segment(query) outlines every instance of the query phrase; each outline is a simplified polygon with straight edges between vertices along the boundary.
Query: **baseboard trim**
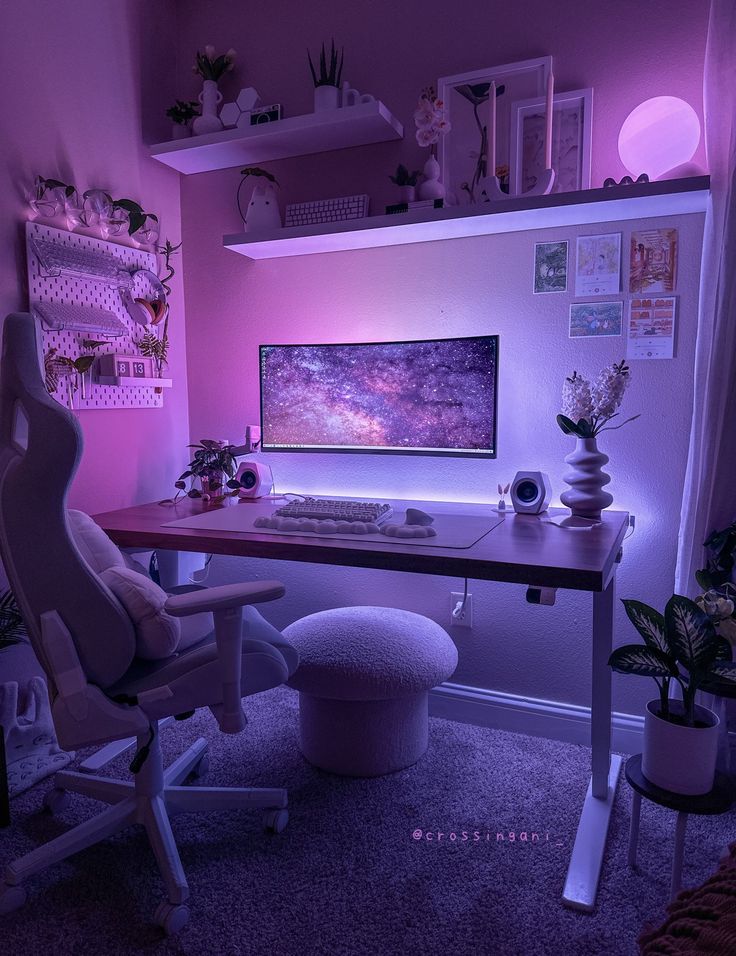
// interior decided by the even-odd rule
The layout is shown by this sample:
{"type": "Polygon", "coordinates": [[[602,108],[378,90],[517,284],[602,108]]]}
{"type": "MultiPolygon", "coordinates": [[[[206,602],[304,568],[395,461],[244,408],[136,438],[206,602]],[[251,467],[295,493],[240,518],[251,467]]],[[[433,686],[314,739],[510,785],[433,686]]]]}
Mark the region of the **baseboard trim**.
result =
{"type": "MultiPolygon", "coordinates": [[[[584,745],[590,745],[590,708],[581,706],[525,697],[454,683],[445,683],[430,691],[429,704],[430,715],[456,721],[584,745]]],[[[614,712],[612,716],[612,747],[614,751],[628,754],[641,752],[644,721],[642,717],[614,712]]]]}

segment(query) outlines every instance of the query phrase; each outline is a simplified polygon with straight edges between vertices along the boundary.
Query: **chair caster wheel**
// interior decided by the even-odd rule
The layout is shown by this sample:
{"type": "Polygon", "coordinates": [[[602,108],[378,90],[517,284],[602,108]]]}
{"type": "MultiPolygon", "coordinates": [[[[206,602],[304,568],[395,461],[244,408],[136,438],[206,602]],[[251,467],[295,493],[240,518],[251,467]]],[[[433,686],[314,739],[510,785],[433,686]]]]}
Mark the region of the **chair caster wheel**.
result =
{"type": "Polygon", "coordinates": [[[19,885],[13,885],[2,883],[0,886],[0,915],[8,914],[20,908],[25,904],[27,897],[27,893],[23,886],[19,885]]]}
{"type": "Polygon", "coordinates": [[[154,915],[154,921],[164,932],[168,936],[178,933],[186,924],[189,920],[190,912],[189,908],[185,905],[181,904],[172,904],[166,901],[162,901],[158,906],[154,915]]]}
{"type": "Polygon", "coordinates": [[[189,778],[192,781],[198,781],[206,777],[209,772],[210,766],[210,762],[208,754],[205,753],[190,773],[189,778]]]}
{"type": "Polygon", "coordinates": [[[43,800],[43,805],[45,809],[53,815],[63,812],[70,804],[71,800],[69,793],[61,788],[54,787],[45,793],[43,800]]]}
{"type": "Polygon", "coordinates": [[[263,819],[264,826],[267,831],[276,834],[280,834],[287,826],[289,818],[289,814],[287,809],[266,810],[263,819]]]}

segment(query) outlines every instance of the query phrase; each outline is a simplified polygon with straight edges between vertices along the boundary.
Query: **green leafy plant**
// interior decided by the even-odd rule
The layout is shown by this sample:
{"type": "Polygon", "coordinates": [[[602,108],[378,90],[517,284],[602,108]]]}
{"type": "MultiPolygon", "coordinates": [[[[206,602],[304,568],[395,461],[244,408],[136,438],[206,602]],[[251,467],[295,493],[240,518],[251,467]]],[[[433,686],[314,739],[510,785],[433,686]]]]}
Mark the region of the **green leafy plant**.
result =
{"type": "Polygon", "coordinates": [[[704,591],[730,584],[736,556],[736,520],[731,525],[719,531],[713,531],[705,541],[704,546],[709,552],[706,568],[697,571],[695,576],[698,583],[704,591]]]}
{"type": "Polygon", "coordinates": [[[0,649],[24,642],[27,637],[27,633],[23,618],[12,590],[8,589],[0,592],[0,649]]]}
{"type": "Polygon", "coordinates": [[[35,180],[34,186],[36,193],[36,198],[40,200],[44,197],[47,191],[58,188],[63,189],[65,195],[67,199],[73,197],[77,191],[75,186],[71,184],[66,184],[61,181],[56,179],[45,178],[38,175],[35,180]]]}
{"type": "Polygon", "coordinates": [[[128,232],[131,236],[145,225],[146,219],[149,218],[158,223],[158,216],[152,213],[148,213],[144,211],[140,204],[130,199],[125,198],[121,199],[111,200],[114,208],[118,208],[124,210],[129,215],[128,232]]]}
{"type": "Polygon", "coordinates": [[[205,80],[212,80],[217,82],[224,73],[233,70],[234,62],[237,55],[235,50],[230,49],[224,54],[216,56],[214,45],[205,45],[204,52],[196,51],[196,61],[192,68],[193,72],[200,75],[205,80]]]}
{"type": "Polygon", "coordinates": [[[244,180],[250,177],[261,177],[278,186],[280,186],[275,176],[271,173],[259,167],[243,167],[240,172],[244,180]]]}
{"type": "Polygon", "coordinates": [[[726,683],[736,686],[736,662],[732,662],[732,652],[730,643],[718,634],[711,619],[696,603],[681,595],[673,595],[667,603],[664,614],[641,602],[630,600],[622,601],[628,617],[644,641],[644,645],[630,644],[619,647],[611,655],[608,662],[613,671],[653,678],[659,687],[660,703],[659,716],[663,719],[691,727],[695,726],[695,695],[703,685],[712,682],[726,683]],[[681,686],[684,706],[684,718],[670,711],[669,689],[673,679],[681,686]]]}
{"type": "Polygon", "coordinates": [[[236,462],[233,452],[235,446],[223,445],[220,441],[204,439],[187,447],[195,449],[194,456],[188,467],[174,484],[177,490],[176,501],[183,492],[190,498],[203,498],[203,492],[194,486],[196,479],[205,479],[209,491],[217,491],[223,488],[225,477],[232,480],[236,469],[236,462]],[[187,480],[189,480],[189,488],[187,491],[187,480]]]}
{"type": "Polygon", "coordinates": [[[175,104],[166,110],[166,116],[171,119],[174,123],[181,125],[185,125],[191,121],[194,117],[200,115],[200,111],[199,104],[195,101],[188,101],[176,100],[175,104]]]}
{"type": "Polygon", "coordinates": [[[388,177],[396,186],[416,186],[420,172],[416,170],[410,173],[407,167],[402,164],[399,164],[395,174],[388,177]]]}
{"type": "Polygon", "coordinates": [[[322,86],[331,86],[340,87],[342,74],[344,55],[344,47],[339,53],[335,50],[334,37],[331,43],[329,70],[327,66],[327,59],[325,45],[323,41],[319,61],[319,76],[316,71],[309,50],[308,57],[310,70],[315,88],[322,86]]]}

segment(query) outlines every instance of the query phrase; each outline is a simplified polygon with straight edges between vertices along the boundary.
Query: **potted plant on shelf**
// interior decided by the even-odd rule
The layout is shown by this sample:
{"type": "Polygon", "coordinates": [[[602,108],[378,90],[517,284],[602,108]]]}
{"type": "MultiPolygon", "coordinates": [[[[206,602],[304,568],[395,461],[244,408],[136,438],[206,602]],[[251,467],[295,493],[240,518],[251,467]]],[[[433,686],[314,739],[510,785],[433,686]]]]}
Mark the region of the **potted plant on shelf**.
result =
{"type": "Polygon", "coordinates": [[[609,657],[609,664],[616,672],[652,677],[658,685],[659,697],[648,702],[645,717],[642,771],[650,783],[672,792],[689,795],[699,795],[711,791],[714,781],[718,744],[718,717],[710,710],[695,703],[696,694],[703,685],[715,681],[736,685],[736,667],[729,642],[719,635],[710,617],[693,601],[681,595],[672,595],[663,614],[642,602],[623,600],[627,615],[644,641],[644,645],[630,644],[617,648],[609,657]],[[673,681],[681,687],[682,700],[670,699],[669,692],[673,681]]]}
{"type": "Polygon", "coordinates": [[[185,138],[191,135],[191,123],[195,117],[201,115],[197,101],[188,101],[176,100],[175,104],[166,111],[166,116],[172,120],[172,139],[178,139],[185,138]]]}
{"type": "Polygon", "coordinates": [[[201,105],[201,114],[193,119],[192,130],[195,135],[217,132],[223,130],[223,124],[217,114],[217,106],[222,100],[222,96],[217,86],[219,79],[227,72],[233,70],[236,54],[236,50],[230,49],[224,54],[216,56],[214,46],[206,45],[203,52],[197,51],[193,72],[201,76],[203,80],[203,88],[198,97],[198,101],[201,105]]]}
{"type": "Polygon", "coordinates": [[[226,489],[226,481],[234,477],[236,460],[233,454],[234,446],[215,440],[202,439],[199,443],[187,446],[196,450],[188,467],[175,483],[178,495],[172,500],[176,501],[183,492],[190,498],[201,498],[206,501],[214,497],[221,497],[228,493],[226,489]],[[195,488],[195,480],[199,480],[200,488],[195,488]],[[188,491],[186,481],[191,482],[188,491]]]}
{"type": "Polygon", "coordinates": [[[326,51],[324,41],[322,45],[319,60],[319,75],[316,71],[309,50],[308,55],[309,65],[315,89],[314,96],[314,112],[335,109],[340,106],[340,89],[344,56],[344,47],[338,54],[336,50],[333,37],[331,44],[329,68],[328,70],[326,51]]]}
{"type": "Polygon", "coordinates": [[[576,449],[564,458],[572,469],[563,476],[564,481],[571,486],[571,490],[563,492],[560,497],[563,504],[570,508],[573,516],[600,521],[601,510],[612,504],[613,496],[603,488],[611,479],[602,469],[609,459],[597,448],[597,435],[606,430],[614,430],[638,418],[637,414],[614,426],[608,424],[616,418],[626,389],[631,381],[630,369],[623,360],[602,370],[592,383],[576,371],[566,379],[563,388],[563,411],[555,418],[564,434],[576,436],[576,449]]]}
{"type": "Polygon", "coordinates": [[[416,188],[419,175],[419,171],[417,170],[410,172],[406,166],[399,164],[395,174],[389,176],[390,180],[399,188],[399,201],[407,203],[415,201],[416,196],[416,188]]]}

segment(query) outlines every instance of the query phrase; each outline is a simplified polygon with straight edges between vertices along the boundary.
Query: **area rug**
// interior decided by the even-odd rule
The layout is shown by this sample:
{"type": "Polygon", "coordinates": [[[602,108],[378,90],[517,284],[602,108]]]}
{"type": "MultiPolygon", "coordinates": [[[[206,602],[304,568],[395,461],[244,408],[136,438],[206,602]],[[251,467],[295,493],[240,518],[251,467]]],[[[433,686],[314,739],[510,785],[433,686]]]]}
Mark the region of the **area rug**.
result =
{"type": "MultiPolygon", "coordinates": [[[[642,925],[663,920],[667,903],[674,817],[661,807],[642,807],[638,871],[626,867],[626,845],[631,796],[622,779],[613,815],[596,911],[591,916],[564,909],[560,897],[591,765],[588,748],[436,719],[430,720],[430,746],[422,761],[405,771],[375,779],[341,779],[310,767],[297,749],[298,703],[296,692],[283,688],[247,699],[247,730],[239,736],[223,736],[207,711],[164,730],[161,741],[169,760],[200,735],[210,740],[212,785],[287,786],[292,819],[282,835],[264,833],[259,812],[177,816],[172,822],[191,889],[191,919],[178,938],[163,939],[150,918],[164,891],[142,831],[132,829],[29,881],[26,907],[0,920],[1,951],[15,954],[185,954],[189,956],[288,956],[326,954],[548,956],[634,956],[642,925]]],[[[57,819],[40,812],[43,783],[12,801],[13,825],[0,833],[0,865],[92,815],[98,805],[78,796],[57,819]]],[[[714,870],[721,850],[734,833],[734,816],[690,819],[683,877],[685,886],[700,883],[714,870]]],[[[111,776],[123,773],[129,755],[105,769],[111,776]]]]}

